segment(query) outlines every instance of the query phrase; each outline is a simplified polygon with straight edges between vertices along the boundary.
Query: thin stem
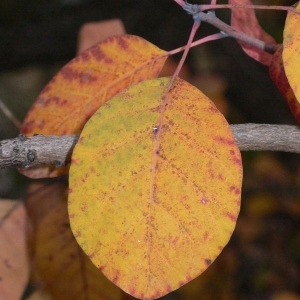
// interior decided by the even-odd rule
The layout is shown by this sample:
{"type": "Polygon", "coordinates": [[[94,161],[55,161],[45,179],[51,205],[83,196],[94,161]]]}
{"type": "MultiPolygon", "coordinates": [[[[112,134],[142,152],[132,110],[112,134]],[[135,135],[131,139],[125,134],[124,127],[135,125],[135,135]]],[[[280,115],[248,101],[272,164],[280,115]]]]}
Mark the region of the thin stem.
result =
{"type": "Polygon", "coordinates": [[[188,53],[191,47],[192,42],[197,31],[200,25],[200,22],[195,21],[193,26],[191,32],[189,39],[186,46],[185,47],[184,52],[178,65],[172,77],[172,78],[168,92],[172,88],[173,84],[181,69],[186,59],[188,53]]]}
{"type": "Polygon", "coordinates": [[[197,21],[198,20],[208,23],[219,29],[220,29],[221,32],[225,33],[229,36],[241,41],[256,48],[267,52],[273,54],[275,51],[275,45],[270,45],[263,41],[253,37],[235,29],[218,18],[213,13],[209,13],[199,12],[196,17],[197,17],[197,21]]]}
{"type": "Polygon", "coordinates": [[[16,129],[20,129],[22,125],[21,123],[13,114],[4,103],[0,98],[0,109],[7,118],[12,121],[12,123],[18,128],[16,129]]]}
{"type": "Polygon", "coordinates": [[[151,176],[150,189],[150,193],[149,197],[151,202],[154,198],[154,189],[155,175],[158,157],[160,146],[160,142],[161,130],[163,122],[164,116],[169,99],[170,90],[172,89],[174,82],[178,75],[180,71],[188,53],[191,44],[198,29],[200,25],[200,22],[196,21],[195,21],[192,28],[190,36],[181,59],[173,75],[169,85],[167,89],[163,98],[163,101],[160,115],[157,128],[154,149],[153,154],[153,158],[151,170],[152,175],[151,176]]]}
{"type": "Polygon", "coordinates": [[[206,5],[199,5],[199,10],[202,11],[210,10],[215,9],[225,9],[242,8],[253,9],[272,10],[280,10],[293,12],[299,14],[300,14],[300,11],[291,6],[282,6],[262,5],[241,5],[235,4],[237,5],[225,4],[217,4],[211,5],[213,4],[208,4],[206,5]]]}
{"type": "MultiPolygon", "coordinates": [[[[198,40],[191,43],[190,48],[197,46],[206,42],[207,42],[211,41],[216,40],[227,37],[227,36],[222,33],[215,33],[217,34],[213,34],[198,40]]],[[[172,55],[176,54],[185,50],[188,46],[187,45],[175,49],[168,52],[168,55],[172,55]]]]}
{"type": "Polygon", "coordinates": [[[183,0],[173,0],[182,7],[185,5],[185,1],[183,0]]]}

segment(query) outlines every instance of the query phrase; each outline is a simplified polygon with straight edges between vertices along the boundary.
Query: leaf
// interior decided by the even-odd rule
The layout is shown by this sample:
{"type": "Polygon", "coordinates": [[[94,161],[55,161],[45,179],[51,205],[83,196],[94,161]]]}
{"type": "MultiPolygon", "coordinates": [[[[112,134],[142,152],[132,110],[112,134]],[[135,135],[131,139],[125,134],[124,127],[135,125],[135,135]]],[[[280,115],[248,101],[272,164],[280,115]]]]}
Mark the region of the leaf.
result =
{"type": "MultiPolygon", "coordinates": [[[[85,123],[103,103],[127,87],[143,80],[156,77],[159,73],[167,57],[167,53],[141,38],[133,35],[125,35],[108,38],[85,51],[71,61],[64,67],[60,71],[45,87],[29,111],[23,123],[21,130],[22,134],[31,136],[35,134],[56,135],[63,135],[80,133],[85,123]]],[[[68,168],[62,168],[56,169],[53,165],[20,170],[22,174],[32,178],[53,177],[61,175],[68,172],[68,168]]]]}
{"type": "Polygon", "coordinates": [[[27,284],[29,276],[29,268],[26,245],[26,223],[27,219],[23,203],[21,201],[3,200],[0,201],[0,251],[0,299],[20,300],[27,284]]]}
{"type": "MultiPolygon", "coordinates": [[[[249,35],[265,42],[270,45],[276,45],[275,39],[263,30],[258,21],[256,17],[255,10],[247,8],[232,8],[231,21],[231,26],[236,29],[249,35]]],[[[264,51],[243,42],[238,41],[245,53],[249,56],[263,64],[269,66],[272,58],[272,55],[264,51]]],[[[232,5],[252,5],[252,0],[229,0],[228,3],[232,5]]]]}
{"type": "MultiPolygon", "coordinates": [[[[299,49],[300,45],[300,33],[299,29],[300,23],[300,15],[292,12],[288,12],[285,25],[283,36],[283,51],[282,55],[285,72],[290,85],[299,103],[300,101],[300,91],[299,87],[300,69],[299,49]]],[[[300,4],[298,4],[296,9],[300,12],[300,4]]]]}
{"type": "Polygon", "coordinates": [[[272,58],[271,63],[269,67],[269,73],[272,80],[273,80],[280,92],[286,100],[292,113],[297,121],[298,122],[300,123],[300,104],[297,100],[293,91],[289,84],[288,80],[285,73],[283,61],[282,57],[283,47],[282,45],[279,45],[276,50],[272,58]]]}
{"type": "Polygon", "coordinates": [[[54,300],[49,294],[42,290],[39,290],[37,291],[32,294],[27,298],[25,299],[28,300],[54,300]]]}
{"type": "Polygon", "coordinates": [[[140,299],[156,299],[178,288],[202,273],[215,259],[228,241],[234,228],[239,211],[242,174],[241,157],[228,124],[210,100],[194,87],[181,79],[177,79],[171,90],[159,142],[160,146],[156,167],[153,171],[153,156],[156,140],[156,126],[160,117],[162,100],[170,82],[170,78],[161,78],[140,83],[120,93],[100,108],[85,126],[73,153],[70,171],[69,212],[71,228],[79,244],[98,268],[113,282],[126,292],[140,299]]]}
{"type": "Polygon", "coordinates": [[[34,227],[33,248],[34,257],[33,258],[35,268],[34,271],[36,277],[43,281],[41,285],[44,286],[45,291],[50,293],[54,299],[75,300],[80,300],[91,299],[104,300],[111,299],[116,300],[121,299],[122,292],[104,277],[102,273],[97,270],[78,245],[70,229],[67,208],[67,185],[59,183],[48,185],[36,183],[31,185],[27,202],[29,215],[34,227]]]}

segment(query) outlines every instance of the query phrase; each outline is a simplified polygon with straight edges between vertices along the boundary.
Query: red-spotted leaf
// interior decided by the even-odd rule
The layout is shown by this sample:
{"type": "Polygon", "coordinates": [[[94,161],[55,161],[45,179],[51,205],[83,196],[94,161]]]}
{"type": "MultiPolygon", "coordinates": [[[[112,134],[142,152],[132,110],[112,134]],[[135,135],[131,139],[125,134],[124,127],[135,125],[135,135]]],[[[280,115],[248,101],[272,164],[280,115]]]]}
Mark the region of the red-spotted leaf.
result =
{"type": "Polygon", "coordinates": [[[103,105],[86,124],[73,153],[70,171],[69,212],[71,228],[79,244],[97,267],[113,282],[129,294],[141,299],[156,299],[178,288],[203,272],[214,260],[229,240],[235,225],[239,210],[242,175],[242,166],[240,152],[235,143],[230,127],[223,116],[209,99],[197,89],[181,79],[177,79],[168,96],[169,100],[163,115],[163,124],[159,135],[156,126],[162,116],[162,103],[170,82],[170,78],[162,78],[139,83],[122,92],[103,105]]]}
{"type": "MultiPolygon", "coordinates": [[[[258,21],[256,17],[254,9],[244,8],[232,8],[231,21],[231,26],[236,29],[249,35],[265,42],[270,45],[276,45],[275,39],[263,30],[258,21]]],[[[245,53],[254,59],[267,66],[271,63],[272,55],[266,52],[243,42],[238,41],[245,53]]],[[[252,5],[251,0],[229,0],[228,3],[232,5],[252,5]]]]}
{"type": "Polygon", "coordinates": [[[43,287],[44,292],[52,294],[53,299],[74,300],[84,300],[88,299],[107,300],[121,300],[123,292],[104,277],[102,273],[95,267],[80,248],[77,243],[70,229],[67,208],[67,186],[62,183],[57,183],[49,185],[39,183],[35,183],[30,186],[27,204],[29,216],[33,226],[32,250],[33,272],[36,281],[35,285],[43,287]]]}
{"type": "Polygon", "coordinates": [[[269,73],[271,78],[274,82],[281,93],[286,100],[292,113],[297,121],[300,123],[300,104],[296,98],[294,93],[292,89],[289,84],[288,80],[285,73],[282,56],[283,49],[282,45],[279,45],[276,50],[272,58],[271,63],[269,67],[269,73]]]}
{"type": "MultiPolygon", "coordinates": [[[[35,134],[58,135],[62,135],[80,133],[85,123],[102,104],[115,95],[127,87],[143,80],[157,77],[167,57],[167,53],[150,43],[140,37],[129,35],[111,37],[103,41],[84,51],[78,56],[61,69],[59,73],[48,83],[35,102],[29,111],[23,123],[21,130],[22,134],[31,136],[35,134]]],[[[57,169],[53,166],[45,166],[20,170],[25,175],[33,178],[52,177],[61,175],[68,172],[68,168],[61,168],[57,169]]]]}
{"type": "Polygon", "coordinates": [[[282,54],[285,72],[290,85],[296,97],[298,102],[300,102],[300,90],[299,86],[300,70],[300,56],[299,52],[300,42],[300,33],[299,29],[300,25],[300,6],[299,1],[296,7],[298,14],[293,12],[288,12],[287,16],[284,30],[283,47],[283,54],[282,54]]]}

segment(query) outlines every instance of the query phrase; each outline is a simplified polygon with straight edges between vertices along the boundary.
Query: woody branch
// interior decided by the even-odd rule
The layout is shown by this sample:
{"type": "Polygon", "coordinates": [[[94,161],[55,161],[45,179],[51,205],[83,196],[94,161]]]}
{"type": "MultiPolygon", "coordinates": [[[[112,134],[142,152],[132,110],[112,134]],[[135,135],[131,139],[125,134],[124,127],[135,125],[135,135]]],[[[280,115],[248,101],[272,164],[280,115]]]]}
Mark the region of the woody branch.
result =
{"type": "MultiPolygon", "coordinates": [[[[31,137],[21,136],[11,139],[0,141],[0,169],[11,167],[25,168],[39,165],[52,164],[58,167],[68,164],[71,160],[72,152],[78,140],[78,135],[60,136],[50,136],[38,135],[31,137]]],[[[252,124],[240,124],[236,125],[230,125],[236,142],[241,151],[280,151],[296,153],[300,153],[300,127],[296,126],[284,125],[252,124]]]]}

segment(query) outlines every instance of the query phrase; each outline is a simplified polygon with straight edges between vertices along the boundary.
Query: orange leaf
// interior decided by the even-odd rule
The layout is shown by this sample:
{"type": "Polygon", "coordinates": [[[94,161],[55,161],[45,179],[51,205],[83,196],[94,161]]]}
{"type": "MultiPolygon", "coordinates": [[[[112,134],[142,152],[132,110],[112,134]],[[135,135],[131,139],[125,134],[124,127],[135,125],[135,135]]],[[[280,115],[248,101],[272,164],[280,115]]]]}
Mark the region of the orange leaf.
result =
{"type": "Polygon", "coordinates": [[[79,247],[70,229],[67,211],[67,185],[60,183],[49,185],[37,183],[31,185],[27,204],[29,215],[34,226],[33,249],[34,255],[33,259],[35,268],[34,271],[36,277],[43,281],[44,290],[52,295],[54,299],[73,300],[95,299],[100,300],[117,299],[121,299],[122,291],[115,286],[105,278],[101,272],[99,272],[79,247]]]}
{"type": "Polygon", "coordinates": [[[160,148],[155,169],[153,169],[153,156],[156,140],[156,128],[161,112],[162,99],[170,83],[170,78],[161,78],[142,82],[120,93],[101,107],[87,123],[74,150],[70,172],[69,213],[72,230],[79,244],[98,268],[112,281],[126,292],[140,299],[154,299],[164,295],[188,282],[203,272],[214,260],[229,240],[235,225],[239,210],[242,174],[241,158],[228,123],[210,100],[197,89],[181,79],[177,79],[171,90],[160,137],[160,148]]]}
{"type": "MultiPolygon", "coordinates": [[[[166,59],[167,53],[141,38],[136,36],[129,35],[110,37],[83,52],[64,67],[60,71],[46,86],[37,99],[29,111],[25,119],[20,133],[31,136],[35,134],[58,135],[62,135],[80,133],[85,123],[103,103],[124,89],[131,85],[146,79],[155,78],[159,73],[166,59]]],[[[32,178],[53,177],[61,175],[68,172],[68,168],[55,169],[54,165],[34,168],[20,170],[25,175],[32,178]]]]}
{"type": "Polygon", "coordinates": [[[27,219],[23,203],[19,201],[5,200],[1,199],[0,204],[0,250],[0,299],[20,300],[27,284],[29,276],[29,266],[27,257],[26,240],[26,224],[27,219]]]}
{"type": "MultiPolygon", "coordinates": [[[[275,39],[263,30],[258,21],[256,17],[254,9],[232,8],[231,21],[231,26],[236,29],[249,35],[265,42],[271,45],[276,45],[275,39]]],[[[254,59],[265,65],[269,66],[272,58],[272,55],[262,50],[256,48],[243,42],[238,41],[245,53],[254,59]]],[[[228,3],[232,5],[252,5],[251,0],[229,0],[228,3]]]]}
{"type": "MultiPolygon", "coordinates": [[[[283,36],[283,51],[282,56],[286,75],[290,85],[296,97],[298,102],[300,102],[300,91],[299,87],[300,69],[300,57],[299,53],[300,41],[300,30],[299,32],[300,24],[300,15],[292,12],[288,12],[285,25],[283,36]]],[[[300,12],[300,5],[299,3],[296,9],[300,12]]]]}
{"type": "Polygon", "coordinates": [[[280,92],[286,100],[292,113],[297,121],[300,123],[300,104],[297,100],[293,91],[289,84],[288,80],[285,73],[284,68],[282,57],[283,48],[282,45],[279,45],[276,50],[272,58],[271,63],[269,67],[269,73],[272,80],[273,80],[280,92]]]}

